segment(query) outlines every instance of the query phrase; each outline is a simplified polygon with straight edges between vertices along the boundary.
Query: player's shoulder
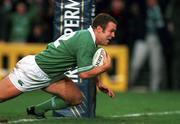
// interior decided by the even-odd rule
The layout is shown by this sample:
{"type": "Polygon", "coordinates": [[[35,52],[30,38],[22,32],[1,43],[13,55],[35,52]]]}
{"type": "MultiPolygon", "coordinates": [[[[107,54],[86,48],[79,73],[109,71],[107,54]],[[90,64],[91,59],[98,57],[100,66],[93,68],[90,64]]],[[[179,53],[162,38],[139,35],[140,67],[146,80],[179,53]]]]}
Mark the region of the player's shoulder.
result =
{"type": "Polygon", "coordinates": [[[88,30],[84,29],[85,30],[81,30],[77,31],[77,33],[76,37],[78,37],[80,41],[87,42],[87,43],[92,41],[93,40],[91,36],[91,35],[88,30]]]}
{"type": "Polygon", "coordinates": [[[89,31],[87,29],[83,29],[78,31],[77,30],[77,34],[80,34],[84,36],[88,36],[89,35],[89,31]]]}

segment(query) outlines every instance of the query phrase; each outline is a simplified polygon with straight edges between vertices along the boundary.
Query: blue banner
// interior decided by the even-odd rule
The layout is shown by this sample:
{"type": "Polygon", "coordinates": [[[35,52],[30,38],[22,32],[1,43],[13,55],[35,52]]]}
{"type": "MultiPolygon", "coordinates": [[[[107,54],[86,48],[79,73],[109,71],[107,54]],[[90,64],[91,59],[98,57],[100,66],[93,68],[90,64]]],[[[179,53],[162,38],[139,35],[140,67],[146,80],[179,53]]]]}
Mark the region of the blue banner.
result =
{"type": "Polygon", "coordinates": [[[55,0],[55,5],[54,3],[55,8],[54,17],[55,15],[54,22],[54,39],[57,39],[60,35],[72,32],[80,29],[84,29],[88,28],[91,23],[92,18],[94,14],[95,5],[93,0],[55,0]]]}

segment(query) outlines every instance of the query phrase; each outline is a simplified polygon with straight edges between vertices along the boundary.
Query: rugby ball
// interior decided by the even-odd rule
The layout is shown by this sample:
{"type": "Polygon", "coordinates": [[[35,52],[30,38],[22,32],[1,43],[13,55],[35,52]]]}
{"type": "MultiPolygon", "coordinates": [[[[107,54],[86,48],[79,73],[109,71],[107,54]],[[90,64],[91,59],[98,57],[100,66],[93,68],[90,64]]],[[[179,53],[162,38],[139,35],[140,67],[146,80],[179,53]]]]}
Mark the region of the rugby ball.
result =
{"type": "Polygon", "coordinates": [[[94,66],[99,66],[103,65],[103,57],[104,59],[103,54],[106,54],[105,49],[101,48],[99,48],[95,53],[93,57],[92,64],[94,66]]]}

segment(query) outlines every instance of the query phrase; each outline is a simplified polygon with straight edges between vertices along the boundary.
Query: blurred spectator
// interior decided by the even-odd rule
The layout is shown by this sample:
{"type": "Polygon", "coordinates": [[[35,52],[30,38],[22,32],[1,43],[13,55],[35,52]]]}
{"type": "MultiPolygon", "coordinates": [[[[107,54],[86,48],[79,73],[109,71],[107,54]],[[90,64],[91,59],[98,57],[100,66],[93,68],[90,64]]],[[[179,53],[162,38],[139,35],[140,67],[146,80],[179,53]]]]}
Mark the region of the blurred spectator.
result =
{"type": "Polygon", "coordinates": [[[95,9],[96,7],[95,12],[96,15],[103,12],[106,13],[109,7],[109,5],[111,1],[109,0],[95,0],[95,9]]]}
{"type": "Polygon", "coordinates": [[[2,17],[0,20],[0,41],[6,41],[8,38],[8,17],[10,10],[11,12],[12,6],[11,0],[1,0],[0,3],[0,17],[2,17]]]}
{"type": "MultiPolygon", "coordinates": [[[[38,32],[43,32],[41,36],[39,34],[38,43],[41,39],[46,39],[42,41],[44,42],[48,42],[52,40],[53,38],[53,19],[54,11],[53,4],[54,6],[53,0],[45,0],[47,1],[41,0],[25,0],[27,1],[21,0],[1,0],[0,3],[0,16],[3,17],[0,21],[0,40],[2,41],[21,42],[26,42],[30,40],[30,35],[33,35],[33,30],[38,33],[37,29],[40,31],[38,32]],[[42,20],[40,21],[44,24],[37,24],[37,20],[42,20]],[[45,37],[43,38],[43,34],[45,37]],[[35,28],[35,29],[32,28],[36,27],[35,28]]],[[[33,39],[37,39],[37,37],[36,38],[34,37],[33,39]]],[[[33,41],[33,42],[37,42],[37,41],[33,41]]]]}
{"type": "Polygon", "coordinates": [[[40,22],[36,22],[36,23],[32,25],[32,28],[28,37],[27,42],[32,43],[34,42],[39,43],[47,43],[48,42],[47,33],[45,29],[45,25],[41,20],[40,22]]]}
{"type": "Polygon", "coordinates": [[[127,24],[128,20],[127,16],[126,5],[124,0],[111,0],[110,7],[108,13],[116,19],[118,23],[117,30],[115,36],[115,38],[113,39],[111,43],[114,44],[118,45],[123,44],[127,44],[127,39],[128,35],[127,26],[128,26],[127,24]]]}
{"type": "Polygon", "coordinates": [[[145,15],[144,11],[145,12],[144,8],[141,7],[145,5],[143,3],[139,3],[139,1],[135,0],[133,0],[130,4],[129,2],[128,11],[129,9],[128,16],[129,14],[128,19],[128,41],[130,50],[130,54],[132,53],[136,53],[136,46],[138,45],[134,46],[136,43],[137,42],[145,42],[144,38],[145,36],[145,15]],[[133,49],[134,51],[134,52],[132,51],[133,49]]]}
{"type": "Polygon", "coordinates": [[[41,0],[36,0],[36,5],[38,8],[37,15],[33,21],[32,19],[32,23],[30,33],[27,40],[29,42],[47,43],[53,39],[53,22],[54,8],[53,4],[54,6],[53,0],[45,0],[47,1],[41,0]]]}
{"type": "Polygon", "coordinates": [[[0,0],[3,1],[3,8],[6,12],[10,12],[12,9],[13,5],[13,1],[11,0],[0,0]]]}
{"type": "Polygon", "coordinates": [[[15,42],[26,42],[30,29],[32,21],[32,20],[35,16],[37,12],[37,6],[36,8],[35,3],[29,3],[30,5],[28,9],[27,3],[26,3],[23,1],[18,1],[15,5],[15,11],[11,13],[10,18],[10,33],[9,40],[15,42]]]}
{"type": "Polygon", "coordinates": [[[141,9],[141,5],[138,1],[134,1],[130,4],[129,8],[129,12],[128,29],[129,33],[128,42],[131,43],[129,49],[130,47],[130,69],[129,84],[129,88],[132,88],[137,81],[137,78],[140,73],[140,69],[139,69],[142,64],[143,60],[139,61],[139,58],[142,58],[142,51],[146,51],[143,49],[146,49],[145,44],[145,28],[146,30],[145,21],[145,13],[142,13],[146,10],[141,9]]]}
{"type": "Polygon", "coordinates": [[[37,21],[37,20],[41,20],[43,27],[43,29],[46,34],[46,41],[44,42],[48,42],[52,40],[53,38],[53,26],[54,26],[53,22],[54,16],[53,17],[54,13],[54,0],[36,0],[37,7],[39,8],[38,14],[38,18],[35,19],[34,23],[38,22],[37,21]]]}
{"type": "Polygon", "coordinates": [[[180,89],[180,79],[179,75],[180,71],[180,55],[179,57],[180,49],[180,34],[179,36],[180,28],[180,17],[178,16],[177,16],[180,12],[180,6],[179,8],[180,2],[179,0],[175,0],[167,1],[168,0],[164,1],[164,7],[165,5],[164,9],[166,13],[166,18],[168,19],[168,23],[167,28],[168,29],[166,35],[164,35],[165,38],[163,39],[167,39],[167,35],[169,38],[169,42],[167,42],[165,46],[166,46],[166,60],[165,58],[167,65],[167,83],[168,81],[167,87],[171,89],[180,89]],[[173,39],[173,43],[171,42],[173,39]],[[173,73],[173,74],[170,73],[174,72],[173,73]],[[168,33],[169,31],[170,33],[168,33]],[[168,35],[170,34],[170,36],[168,35]]]}
{"type": "Polygon", "coordinates": [[[131,65],[131,73],[130,80],[132,84],[135,83],[137,76],[139,73],[140,69],[143,65],[145,61],[146,58],[149,57],[150,73],[150,81],[149,86],[150,84],[150,90],[155,92],[159,90],[161,81],[162,81],[162,67],[163,63],[162,58],[162,48],[160,39],[159,30],[164,28],[165,27],[165,23],[163,17],[160,6],[159,5],[157,0],[146,0],[147,7],[146,14],[146,19],[145,21],[146,27],[145,42],[137,42],[135,46],[137,50],[133,52],[137,52],[135,53],[134,53],[131,65]]]}

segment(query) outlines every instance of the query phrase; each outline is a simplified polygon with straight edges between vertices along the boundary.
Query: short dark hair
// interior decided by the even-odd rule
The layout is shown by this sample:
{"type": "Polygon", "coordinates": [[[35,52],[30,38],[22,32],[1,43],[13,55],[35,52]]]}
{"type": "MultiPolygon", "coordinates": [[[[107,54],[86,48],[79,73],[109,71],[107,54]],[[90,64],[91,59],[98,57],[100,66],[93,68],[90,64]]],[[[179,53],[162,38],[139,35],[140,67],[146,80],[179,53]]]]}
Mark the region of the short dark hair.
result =
{"type": "Polygon", "coordinates": [[[105,30],[106,26],[109,22],[113,22],[113,23],[117,24],[117,21],[110,15],[106,13],[101,13],[97,15],[94,19],[92,23],[92,28],[97,28],[95,27],[100,26],[104,29],[102,30],[105,30]]]}

